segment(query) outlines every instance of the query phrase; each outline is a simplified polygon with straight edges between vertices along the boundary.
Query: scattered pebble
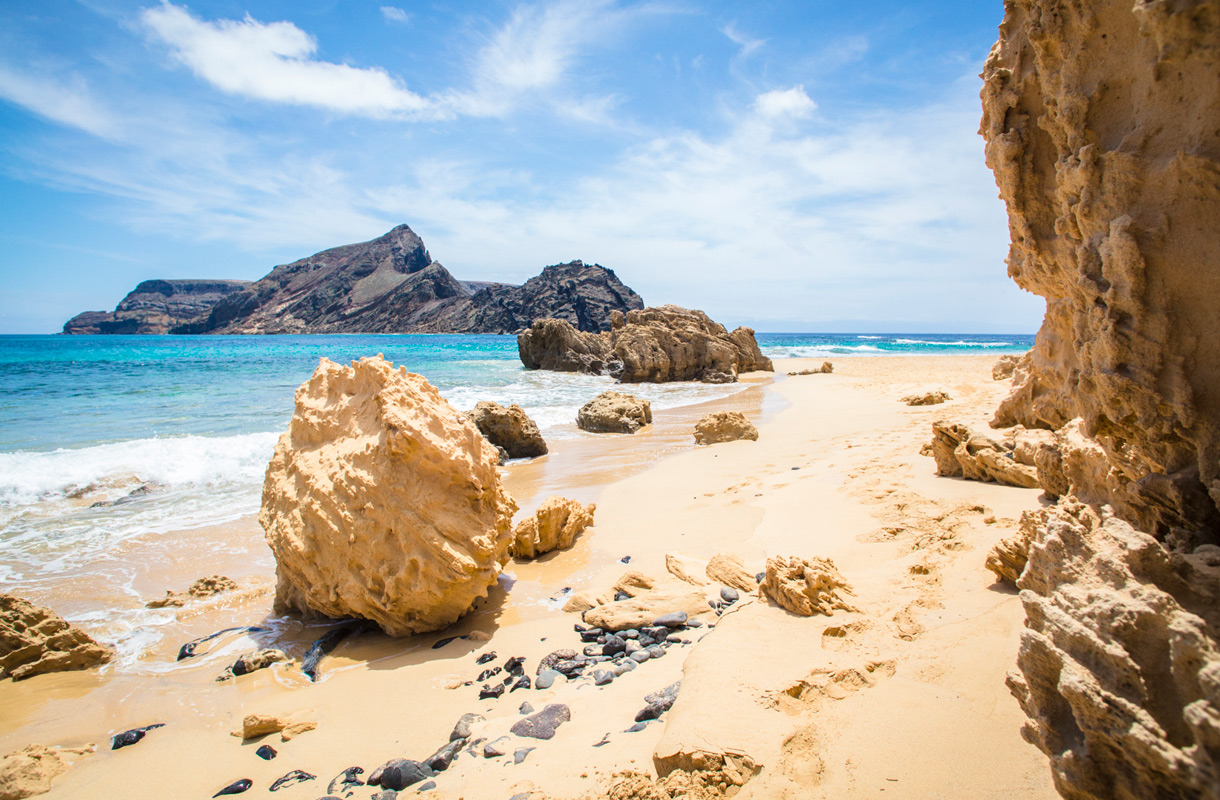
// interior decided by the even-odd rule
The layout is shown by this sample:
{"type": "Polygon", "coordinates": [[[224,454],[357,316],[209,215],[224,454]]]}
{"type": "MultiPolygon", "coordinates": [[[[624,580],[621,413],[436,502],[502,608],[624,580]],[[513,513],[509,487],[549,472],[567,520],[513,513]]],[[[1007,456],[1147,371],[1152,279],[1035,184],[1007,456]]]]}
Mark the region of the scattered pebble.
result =
{"type": "Polygon", "coordinates": [[[520,675],[512,685],[509,693],[518,689],[531,689],[531,679],[526,675],[520,675]]]}
{"type": "Polygon", "coordinates": [[[496,651],[490,651],[479,656],[476,660],[476,665],[482,665],[487,663],[496,659],[497,655],[496,651]]]}
{"type": "Polygon", "coordinates": [[[455,636],[450,637],[446,637],[439,640],[433,644],[431,649],[435,650],[443,647],[459,638],[460,637],[455,636]]]}
{"type": "Polygon", "coordinates": [[[535,749],[531,747],[529,748],[519,748],[514,751],[514,764],[520,764],[525,761],[527,755],[535,749]]]}
{"type": "Polygon", "coordinates": [[[270,760],[275,758],[278,754],[276,750],[269,745],[261,745],[255,752],[256,755],[264,760],[270,760]]]}
{"type": "Polygon", "coordinates": [[[252,787],[252,781],[248,779],[240,779],[226,786],[212,796],[213,798],[228,795],[240,794],[246,791],[252,787]]]}
{"type": "Polygon", "coordinates": [[[316,776],[301,770],[293,770],[273,782],[269,790],[275,792],[284,787],[293,785],[316,779],[316,776]]]}
{"type": "Polygon", "coordinates": [[[720,588],[720,598],[726,603],[731,604],[736,602],[740,599],[740,595],[737,589],[725,586],[720,588]]]}
{"type": "Polygon", "coordinates": [[[430,780],[418,786],[416,790],[420,792],[429,791],[435,789],[437,784],[433,781],[430,780]]]}
{"type": "Polygon", "coordinates": [[[485,745],[483,749],[483,754],[484,758],[497,758],[506,755],[507,737],[501,737],[485,745]]]}
{"type": "Polygon", "coordinates": [[[535,684],[536,688],[541,690],[551,688],[556,678],[560,677],[562,674],[552,669],[547,669],[538,675],[535,684]]]}
{"type": "Polygon", "coordinates": [[[137,728],[122,732],[112,737],[112,750],[116,750],[128,746],[132,745],[142,740],[145,736],[146,732],[157,728],[164,727],[164,723],[159,723],[137,728]]]}
{"type": "Polygon", "coordinates": [[[469,738],[471,734],[470,726],[486,719],[482,715],[475,713],[466,713],[459,719],[449,737],[450,741],[460,740],[464,740],[469,738]]]}
{"type": "Polygon", "coordinates": [[[497,666],[486,670],[480,673],[476,679],[476,682],[485,682],[502,671],[502,668],[497,666]]]}
{"type": "Polygon", "coordinates": [[[512,733],[518,736],[545,740],[553,737],[557,728],[565,722],[570,721],[571,715],[569,707],[562,704],[549,704],[541,711],[518,720],[510,729],[512,733]]]}
{"type": "Polygon", "coordinates": [[[689,616],[683,611],[672,612],[658,617],[654,622],[654,626],[663,626],[669,628],[675,628],[684,626],[689,616]]]}
{"type": "Polygon", "coordinates": [[[647,651],[652,658],[660,658],[667,654],[664,648],[658,645],[655,645],[647,648],[647,651]]]}
{"type": "Polygon", "coordinates": [[[612,682],[615,676],[613,672],[605,670],[597,670],[594,674],[594,679],[595,685],[601,686],[606,685],[612,682]]]}
{"type": "Polygon", "coordinates": [[[641,649],[631,654],[629,658],[636,663],[643,663],[651,658],[651,654],[648,649],[641,649]]]}
{"type": "Polygon", "coordinates": [[[354,766],[346,769],[339,775],[330,781],[327,788],[327,792],[332,795],[341,794],[351,788],[364,785],[364,782],[358,777],[364,773],[364,769],[358,766],[354,766]]]}
{"type": "Polygon", "coordinates": [[[638,732],[644,730],[652,720],[650,719],[638,722],[637,722],[623,732],[625,733],[638,732]]]}
{"type": "Polygon", "coordinates": [[[498,698],[503,695],[506,687],[502,684],[497,684],[493,686],[487,685],[486,684],[480,688],[479,699],[493,699],[498,698]]]}
{"type": "Polygon", "coordinates": [[[755,574],[755,580],[757,584],[761,584],[765,577],[766,572],[760,572],[755,574]]]}
{"type": "Polygon", "coordinates": [[[692,628],[697,628],[703,626],[703,621],[696,619],[687,621],[687,627],[692,628]]]}
{"type": "Polygon", "coordinates": [[[512,657],[504,664],[504,670],[511,674],[521,675],[524,674],[524,657],[512,657]]]}
{"type": "Polygon", "coordinates": [[[519,714],[524,715],[534,713],[534,708],[528,701],[524,701],[519,708],[519,714]]]}
{"type": "Polygon", "coordinates": [[[626,564],[630,563],[632,556],[628,555],[620,559],[620,563],[626,564]]]}
{"type": "Polygon", "coordinates": [[[610,734],[606,733],[601,740],[593,745],[593,747],[600,747],[605,745],[609,743],[610,739],[610,734]]]}

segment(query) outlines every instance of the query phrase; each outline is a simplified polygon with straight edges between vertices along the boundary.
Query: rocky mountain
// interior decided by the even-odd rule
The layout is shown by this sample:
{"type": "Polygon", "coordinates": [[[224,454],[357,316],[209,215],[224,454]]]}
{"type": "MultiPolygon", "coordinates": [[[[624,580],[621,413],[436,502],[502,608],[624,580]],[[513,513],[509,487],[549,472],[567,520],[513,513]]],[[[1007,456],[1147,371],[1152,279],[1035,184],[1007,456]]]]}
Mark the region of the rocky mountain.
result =
{"type": "Polygon", "coordinates": [[[251,285],[249,281],[229,280],[149,280],[141,283],[120,302],[114,312],[90,311],[75,316],[64,325],[63,334],[165,334],[174,328],[208,313],[220,300],[251,285]]]}
{"type": "Polygon", "coordinates": [[[296,334],[301,333],[513,333],[527,328],[537,317],[564,319],[580,330],[593,332],[610,329],[610,312],[643,308],[643,300],[606,268],[577,261],[548,267],[521,286],[483,281],[458,281],[441,263],[434,261],[420,238],[405,224],[376,239],[327,250],[275,269],[255,283],[213,281],[233,286],[187,315],[187,308],[172,321],[154,304],[128,304],[144,287],[154,284],[201,284],[210,282],[147,281],[125,299],[110,321],[102,318],[103,312],[86,312],[65,324],[64,333],[296,334]],[[114,330],[122,312],[125,328],[114,330]],[[141,321],[140,313],[149,315],[148,321],[141,321]]]}

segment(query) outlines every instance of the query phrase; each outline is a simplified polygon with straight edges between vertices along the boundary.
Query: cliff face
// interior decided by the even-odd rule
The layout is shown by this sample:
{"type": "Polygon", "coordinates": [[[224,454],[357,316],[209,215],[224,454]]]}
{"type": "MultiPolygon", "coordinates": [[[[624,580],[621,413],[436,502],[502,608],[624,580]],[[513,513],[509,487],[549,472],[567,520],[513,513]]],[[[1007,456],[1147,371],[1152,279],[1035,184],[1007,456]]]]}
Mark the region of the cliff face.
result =
{"type": "Polygon", "coordinates": [[[982,134],[1010,222],[1009,274],[1023,287],[1047,299],[1047,314],[1029,360],[1018,367],[1013,394],[998,411],[996,424],[1079,430],[1090,443],[1070,452],[1070,492],[1035,533],[1028,565],[1018,583],[1029,618],[1012,687],[1030,718],[1025,734],[1050,756],[1058,788],[1067,798],[1216,796],[1220,791],[1220,624],[1215,597],[1219,597],[1220,477],[1220,185],[1220,0],[1007,0],[999,38],[984,69],[982,134]]]}
{"type": "Polygon", "coordinates": [[[275,269],[257,282],[225,281],[145,281],[111,314],[87,311],[66,323],[64,333],[292,334],[297,333],[512,333],[528,327],[538,317],[564,318],[583,331],[609,330],[611,312],[643,308],[643,300],[606,268],[577,261],[548,267],[521,286],[500,283],[459,281],[430,256],[419,237],[404,224],[377,239],[327,250],[275,269]],[[194,294],[184,291],[189,283],[194,294]]]}
{"type": "Polygon", "coordinates": [[[221,300],[248,287],[251,282],[234,280],[149,280],[141,283],[120,302],[114,312],[84,312],[65,323],[63,332],[67,334],[163,334],[178,326],[207,313],[221,300]]]}

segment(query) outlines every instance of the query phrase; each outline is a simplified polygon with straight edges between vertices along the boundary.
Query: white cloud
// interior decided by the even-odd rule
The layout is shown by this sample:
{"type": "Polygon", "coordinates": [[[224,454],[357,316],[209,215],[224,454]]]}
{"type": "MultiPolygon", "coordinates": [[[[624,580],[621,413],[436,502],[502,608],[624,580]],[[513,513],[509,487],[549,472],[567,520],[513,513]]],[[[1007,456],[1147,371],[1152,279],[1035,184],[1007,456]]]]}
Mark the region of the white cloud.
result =
{"type": "Polygon", "coordinates": [[[406,89],[400,82],[379,68],[362,68],[314,60],[317,44],[313,37],[289,22],[260,23],[247,15],[243,21],[225,20],[210,22],[196,18],[185,9],[166,2],[141,12],[141,20],[154,34],[171,47],[174,57],[203,79],[226,93],[260,100],[319,107],[336,112],[378,117],[435,113],[430,101],[406,89]]]}
{"type": "Polygon", "coordinates": [[[401,24],[406,24],[410,22],[410,15],[402,9],[394,6],[381,6],[380,10],[384,18],[388,21],[401,24]]]}
{"type": "Polygon", "coordinates": [[[730,22],[721,29],[722,33],[741,48],[740,53],[741,57],[748,57],[761,48],[767,43],[767,39],[760,39],[752,38],[745,34],[737,30],[735,22],[730,22]]]}
{"type": "Polygon", "coordinates": [[[120,129],[117,120],[105,109],[96,103],[82,83],[69,86],[47,76],[21,73],[0,64],[0,98],[21,106],[51,121],[77,128],[93,135],[105,138],[113,138],[120,129]]]}
{"type": "Polygon", "coordinates": [[[811,116],[818,106],[806,93],[802,85],[785,90],[774,90],[758,96],[755,103],[755,108],[760,115],[769,119],[776,119],[784,117],[807,118],[811,116]]]}

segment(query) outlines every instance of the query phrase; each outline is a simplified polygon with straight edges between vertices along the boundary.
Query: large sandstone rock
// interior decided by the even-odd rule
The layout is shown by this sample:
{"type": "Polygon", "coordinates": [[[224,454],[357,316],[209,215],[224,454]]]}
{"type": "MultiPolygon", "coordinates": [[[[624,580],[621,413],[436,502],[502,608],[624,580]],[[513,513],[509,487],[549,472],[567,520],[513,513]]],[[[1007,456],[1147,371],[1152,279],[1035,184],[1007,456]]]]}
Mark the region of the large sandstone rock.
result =
{"type": "Polygon", "coordinates": [[[92,745],[85,748],[53,748],[40,745],[30,745],[21,750],[10,753],[0,760],[0,800],[20,800],[49,792],[54,778],[67,771],[71,765],[71,760],[92,753],[94,749],[92,745]]]}
{"type": "Polygon", "coordinates": [[[267,471],[259,519],[277,562],[276,610],[373,620],[394,637],[444,628],[462,616],[496,579],[507,556],[516,504],[500,483],[495,449],[469,420],[446,402],[427,381],[376,356],[342,366],[323,358],[313,376],[296,393],[296,410],[287,432],[280,438],[267,471]]]}
{"type": "Polygon", "coordinates": [[[558,496],[552,496],[543,502],[534,514],[517,525],[509,552],[512,557],[522,559],[531,559],[556,549],[570,548],[578,535],[592,525],[596,508],[595,503],[582,507],[579,502],[558,496]]]}
{"type": "Polygon", "coordinates": [[[99,644],[84,632],[67,622],[49,609],[37,606],[14,595],[0,594],[0,679],[10,677],[14,680],[20,680],[44,673],[87,669],[108,662],[113,654],[111,649],[99,644]]]}
{"type": "Polygon", "coordinates": [[[758,439],[758,429],[740,412],[717,412],[705,416],[695,423],[694,434],[696,445],[708,445],[744,439],[754,441],[758,439]]]}
{"type": "Polygon", "coordinates": [[[842,597],[854,593],[837,569],[832,560],[816,557],[810,559],[778,556],[768,559],[764,579],[759,587],[760,593],[768,596],[784,609],[801,616],[811,616],[816,613],[831,616],[835,610],[856,611],[854,607],[842,597]]]}
{"type": "Polygon", "coordinates": [[[589,625],[611,631],[619,631],[653,625],[657,618],[681,611],[691,617],[709,611],[706,592],[702,590],[681,591],[658,589],[642,591],[626,599],[600,604],[584,612],[583,619],[589,625]]]}
{"type": "Polygon", "coordinates": [[[1005,484],[1025,488],[1035,488],[1039,486],[1036,470],[1033,466],[1019,463],[1014,457],[1013,448],[984,435],[973,431],[963,425],[944,421],[933,422],[932,454],[936,462],[938,475],[1005,484]]]}
{"type": "Polygon", "coordinates": [[[560,320],[538,320],[518,337],[519,354],[525,367],[612,375],[625,383],[699,380],[715,383],[734,381],[739,373],[758,370],[773,371],[771,360],[762,355],[751,329],[742,327],[730,332],[700,311],[668,305],[659,307],[611,313],[612,329],[599,334],[583,333],[560,320]]]}
{"type": "Polygon", "coordinates": [[[531,458],[544,455],[548,452],[547,446],[536,424],[519,405],[513,404],[506,408],[490,401],[479,401],[469,415],[476,426],[493,445],[504,449],[510,458],[531,458]]]}
{"type": "Polygon", "coordinates": [[[652,417],[650,401],[617,391],[607,391],[602,393],[581,408],[577,416],[577,427],[590,432],[601,433],[609,432],[633,434],[643,427],[652,423],[652,417]]]}
{"type": "Polygon", "coordinates": [[[982,134],[1010,221],[1009,273],[1021,286],[1047,299],[1047,313],[1033,349],[1015,368],[1012,394],[997,411],[995,423],[1056,430],[1054,442],[1040,444],[1034,456],[1041,485],[1059,504],[1035,527],[1020,585],[1028,618],[1011,687],[1029,718],[1025,736],[1049,756],[1057,788],[1067,799],[1220,797],[1220,656],[1215,614],[1220,547],[1220,349],[1214,315],[1220,304],[1220,138],[1220,0],[1100,0],[1090,3],[1008,0],[999,39],[984,68],[982,134]]]}

